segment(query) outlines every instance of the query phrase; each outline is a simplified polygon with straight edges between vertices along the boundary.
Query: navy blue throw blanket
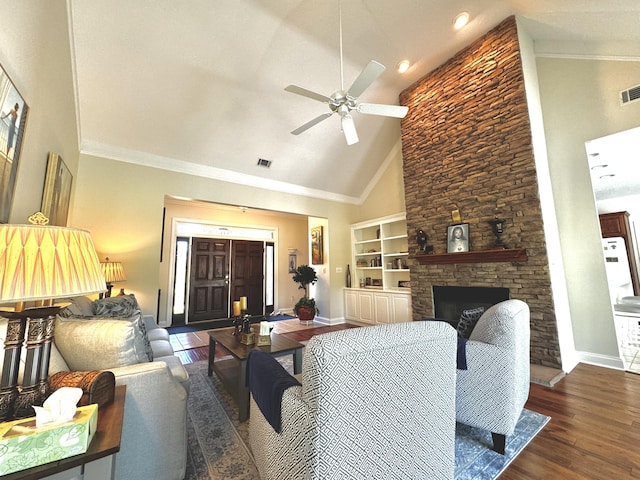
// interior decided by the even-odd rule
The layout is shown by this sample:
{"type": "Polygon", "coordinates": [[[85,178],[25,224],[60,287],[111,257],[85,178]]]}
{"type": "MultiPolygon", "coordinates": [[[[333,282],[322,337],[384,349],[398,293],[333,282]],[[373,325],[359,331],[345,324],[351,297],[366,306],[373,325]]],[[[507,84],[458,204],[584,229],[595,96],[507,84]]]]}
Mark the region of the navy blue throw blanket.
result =
{"type": "Polygon", "coordinates": [[[466,355],[466,347],[467,339],[458,335],[457,342],[457,369],[467,370],[466,355]]]}
{"type": "MultiPolygon", "coordinates": [[[[457,340],[457,369],[467,370],[466,355],[466,344],[468,339],[458,335],[457,340]]],[[[447,322],[455,328],[453,322],[447,319],[439,318],[424,318],[423,321],[440,321],[447,322]]]]}
{"type": "Polygon", "coordinates": [[[249,389],[253,397],[265,418],[278,434],[281,430],[281,407],[282,395],[287,388],[301,385],[295,378],[288,373],[276,359],[266,352],[259,350],[252,350],[248,357],[248,368],[247,377],[249,389]]]}

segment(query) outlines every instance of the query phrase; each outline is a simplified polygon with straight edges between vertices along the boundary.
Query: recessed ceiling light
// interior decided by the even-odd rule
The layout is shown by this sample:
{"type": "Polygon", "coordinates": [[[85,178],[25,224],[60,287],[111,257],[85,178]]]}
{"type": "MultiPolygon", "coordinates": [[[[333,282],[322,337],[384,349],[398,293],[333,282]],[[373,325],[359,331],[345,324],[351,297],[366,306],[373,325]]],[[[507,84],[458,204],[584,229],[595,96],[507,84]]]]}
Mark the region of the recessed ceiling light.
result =
{"type": "Polygon", "coordinates": [[[454,29],[459,30],[466,26],[469,20],[469,13],[467,12],[462,12],[456,16],[453,22],[454,29]]]}
{"type": "Polygon", "coordinates": [[[399,73],[404,73],[408,70],[410,66],[410,62],[408,60],[404,60],[400,62],[399,62],[397,66],[397,69],[399,73]]]}

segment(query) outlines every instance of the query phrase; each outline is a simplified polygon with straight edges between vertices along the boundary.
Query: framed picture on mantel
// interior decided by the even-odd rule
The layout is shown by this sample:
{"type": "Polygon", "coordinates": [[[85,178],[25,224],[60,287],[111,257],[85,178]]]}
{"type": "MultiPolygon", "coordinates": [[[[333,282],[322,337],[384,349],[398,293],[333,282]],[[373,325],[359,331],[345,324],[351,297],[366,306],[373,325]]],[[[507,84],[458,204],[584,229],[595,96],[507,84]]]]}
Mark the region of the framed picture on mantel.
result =
{"type": "Polygon", "coordinates": [[[447,252],[450,253],[469,252],[469,224],[459,224],[457,225],[452,225],[448,227],[448,245],[447,252]]]}

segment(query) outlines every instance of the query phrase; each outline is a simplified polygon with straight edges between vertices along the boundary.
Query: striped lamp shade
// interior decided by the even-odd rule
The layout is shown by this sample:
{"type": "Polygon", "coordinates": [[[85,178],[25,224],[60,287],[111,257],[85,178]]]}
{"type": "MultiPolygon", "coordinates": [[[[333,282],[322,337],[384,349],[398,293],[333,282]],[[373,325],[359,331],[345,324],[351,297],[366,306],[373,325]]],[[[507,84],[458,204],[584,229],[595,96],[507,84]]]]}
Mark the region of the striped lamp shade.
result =
{"type": "Polygon", "coordinates": [[[105,291],[105,281],[97,254],[89,232],[71,228],[42,225],[10,225],[0,225],[0,303],[5,303],[51,299],[90,294],[105,291]]]}
{"type": "Polygon", "coordinates": [[[112,284],[117,282],[126,281],[126,276],[122,264],[119,262],[115,262],[109,261],[109,258],[107,257],[105,262],[101,262],[101,269],[107,284],[112,284]]]}

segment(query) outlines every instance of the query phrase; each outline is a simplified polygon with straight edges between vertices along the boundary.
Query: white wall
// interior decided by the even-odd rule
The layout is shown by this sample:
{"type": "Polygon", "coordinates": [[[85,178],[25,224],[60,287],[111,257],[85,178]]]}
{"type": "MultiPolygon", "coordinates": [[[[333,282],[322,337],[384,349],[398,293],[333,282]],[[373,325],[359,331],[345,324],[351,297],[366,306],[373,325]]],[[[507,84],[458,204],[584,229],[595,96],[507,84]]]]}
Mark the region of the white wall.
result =
{"type": "Polygon", "coordinates": [[[600,230],[584,145],[585,141],[637,126],[640,121],[640,105],[620,106],[617,97],[619,91],[636,83],[632,79],[640,79],[640,62],[630,62],[603,60],[581,60],[550,58],[538,58],[537,64],[549,164],[567,281],[575,344],[581,360],[621,368],[622,364],[616,341],[612,308],[610,304],[603,257],[601,253],[600,230]]]}
{"type": "Polygon", "coordinates": [[[543,218],[545,238],[549,263],[549,270],[560,351],[563,371],[571,371],[577,363],[566,278],[560,242],[558,220],[556,214],[550,174],[540,97],[539,92],[538,76],[535,58],[534,43],[526,31],[518,23],[518,32],[528,108],[529,112],[533,147],[539,191],[540,201],[543,218]]]}

